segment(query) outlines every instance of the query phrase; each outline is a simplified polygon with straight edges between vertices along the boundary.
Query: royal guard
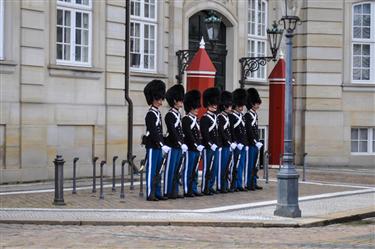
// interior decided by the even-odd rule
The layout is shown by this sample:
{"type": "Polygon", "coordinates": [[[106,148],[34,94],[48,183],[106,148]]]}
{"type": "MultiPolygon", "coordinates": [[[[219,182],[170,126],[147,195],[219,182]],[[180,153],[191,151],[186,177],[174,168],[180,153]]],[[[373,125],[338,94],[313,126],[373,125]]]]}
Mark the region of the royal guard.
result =
{"type": "Polygon", "coordinates": [[[209,88],[204,91],[203,96],[203,104],[207,111],[202,117],[200,121],[200,125],[202,138],[202,143],[205,147],[203,154],[203,164],[202,187],[202,193],[206,195],[212,195],[218,193],[214,188],[215,180],[217,174],[218,162],[218,134],[218,125],[216,112],[220,101],[220,90],[217,88],[209,88]]]}
{"type": "Polygon", "coordinates": [[[231,168],[233,164],[233,156],[232,158],[233,151],[237,146],[237,144],[232,142],[232,135],[229,118],[229,115],[232,111],[232,94],[226,90],[221,93],[221,99],[219,107],[218,122],[218,131],[219,137],[218,141],[219,149],[219,157],[217,181],[217,189],[222,193],[227,193],[230,176],[231,168]]]}
{"type": "Polygon", "coordinates": [[[246,90],[242,89],[236,89],[232,94],[233,104],[233,108],[232,112],[229,116],[232,133],[233,141],[238,144],[234,151],[234,164],[232,168],[232,174],[231,191],[244,191],[243,184],[243,173],[244,167],[247,163],[247,153],[248,149],[244,118],[243,117],[243,110],[246,103],[247,95],[246,90]]]}
{"type": "Polygon", "coordinates": [[[147,103],[150,107],[145,117],[146,129],[146,133],[141,142],[146,146],[146,186],[147,200],[150,201],[166,200],[161,191],[161,174],[165,161],[166,155],[170,152],[170,147],[164,144],[162,122],[162,118],[159,109],[162,105],[162,101],[164,100],[166,88],[164,82],[159,80],[154,80],[149,82],[144,89],[144,93],[147,103]],[[163,157],[163,151],[165,154],[163,157]]]}
{"type": "Polygon", "coordinates": [[[165,140],[166,145],[172,148],[169,154],[168,154],[164,177],[164,195],[171,199],[181,198],[184,196],[179,194],[179,187],[180,173],[182,169],[183,165],[183,156],[187,151],[188,148],[186,144],[184,144],[184,136],[182,128],[181,119],[181,114],[179,110],[183,107],[184,93],[184,89],[182,85],[173,85],[166,93],[166,99],[168,103],[171,108],[165,116],[165,122],[167,129],[167,134],[165,140]]]}
{"type": "Polygon", "coordinates": [[[257,185],[257,173],[256,164],[258,156],[258,152],[263,145],[259,140],[258,120],[258,116],[257,112],[262,102],[258,92],[255,88],[249,88],[247,91],[248,96],[247,97],[247,103],[246,105],[248,110],[245,115],[245,121],[247,137],[249,142],[249,147],[248,156],[249,158],[247,167],[249,172],[245,176],[245,185],[248,190],[258,190],[263,188],[257,185]]]}
{"type": "Polygon", "coordinates": [[[184,107],[186,114],[182,119],[182,126],[184,134],[184,139],[185,143],[188,147],[185,163],[183,182],[184,188],[184,193],[185,197],[203,196],[197,189],[198,181],[198,169],[204,147],[201,143],[201,139],[199,121],[197,115],[198,115],[198,111],[201,106],[201,93],[197,90],[191,90],[185,94],[184,103],[184,107]]]}

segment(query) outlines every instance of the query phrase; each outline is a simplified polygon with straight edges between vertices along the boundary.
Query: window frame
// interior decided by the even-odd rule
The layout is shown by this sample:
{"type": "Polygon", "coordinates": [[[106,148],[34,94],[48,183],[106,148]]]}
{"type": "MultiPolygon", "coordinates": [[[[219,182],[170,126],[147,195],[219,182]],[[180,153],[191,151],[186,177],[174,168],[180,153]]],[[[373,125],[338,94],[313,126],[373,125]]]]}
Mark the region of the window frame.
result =
{"type": "MultiPolygon", "coordinates": [[[[255,1],[255,29],[254,34],[250,34],[249,31],[250,20],[248,18],[246,27],[247,27],[246,34],[247,32],[246,48],[247,46],[247,53],[249,57],[254,57],[265,56],[267,55],[268,47],[267,35],[268,15],[269,15],[268,10],[268,1],[264,0],[248,0],[247,3],[248,4],[247,9],[247,17],[250,18],[251,12],[251,1],[255,1]],[[258,2],[260,2],[265,4],[264,34],[263,36],[258,34],[258,27],[260,23],[259,20],[259,13],[258,2]],[[257,51],[259,50],[258,43],[263,41],[264,45],[264,52],[262,55],[257,51]],[[255,51],[253,56],[251,54],[251,49],[250,45],[253,40],[254,42],[254,51],[255,51]]],[[[267,81],[267,63],[265,66],[261,66],[258,70],[250,74],[247,78],[247,80],[252,81],[267,81]],[[264,68],[264,73],[263,77],[257,77],[261,67],[264,68]]]]}
{"type": "Polygon", "coordinates": [[[350,139],[350,149],[351,155],[375,155],[375,149],[373,146],[373,141],[375,131],[375,127],[351,127],[350,132],[351,130],[350,135],[353,129],[366,129],[367,131],[367,152],[353,152],[351,146],[352,141],[358,141],[356,142],[362,141],[358,138],[357,140],[353,140],[351,136],[350,139]]]}
{"type": "MultiPolygon", "coordinates": [[[[139,46],[140,54],[140,67],[132,67],[130,64],[130,70],[133,72],[157,73],[157,68],[158,52],[157,54],[158,46],[158,7],[157,0],[155,0],[154,7],[155,5],[155,13],[154,18],[152,18],[144,17],[144,12],[145,0],[139,0],[136,2],[140,2],[140,14],[139,16],[135,15],[131,15],[130,18],[130,22],[132,23],[136,23],[140,24],[140,42],[139,46]],[[154,26],[154,67],[153,69],[145,68],[144,65],[144,57],[145,55],[144,50],[145,38],[144,33],[145,25],[150,25],[154,26]]],[[[135,1],[130,0],[130,4],[135,1]]]]}
{"type": "MultiPolygon", "coordinates": [[[[93,63],[92,62],[92,41],[93,37],[92,22],[92,12],[93,14],[92,5],[92,0],[88,0],[89,4],[87,5],[72,3],[64,2],[60,0],[57,0],[56,11],[56,21],[57,19],[57,12],[59,9],[65,11],[70,11],[71,23],[70,30],[71,28],[70,35],[70,60],[59,59],[56,51],[56,65],[72,66],[87,67],[92,67],[93,63]],[[76,21],[76,13],[88,14],[88,62],[76,61],[75,58],[75,49],[77,45],[75,41],[76,35],[76,28],[77,30],[75,19],[76,21]]],[[[57,43],[58,45],[57,36],[57,25],[58,27],[57,20],[55,27],[56,31],[55,52],[57,49],[57,43]]]]}
{"type": "Polygon", "coordinates": [[[5,60],[5,24],[5,10],[4,12],[5,5],[4,0],[0,0],[0,60],[5,60]]]}
{"type": "Polygon", "coordinates": [[[375,2],[366,1],[368,2],[361,2],[352,4],[351,13],[351,21],[350,25],[351,39],[351,43],[350,48],[351,52],[350,69],[350,78],[352,83],[357,84],[365,84],[374,85],[375,83],[375,26],[375,2]],[[354,45],[362,45],[364,44],[370,46],[370,76],[369,80],[355,80],[353,70],[354,72],[354,45]],[[370,26],[370,39],[356,38],[355,39],[353,30],[354,28],[354,7],[365,4],[370,4],[370,13],[371,17],[370,26]]]}

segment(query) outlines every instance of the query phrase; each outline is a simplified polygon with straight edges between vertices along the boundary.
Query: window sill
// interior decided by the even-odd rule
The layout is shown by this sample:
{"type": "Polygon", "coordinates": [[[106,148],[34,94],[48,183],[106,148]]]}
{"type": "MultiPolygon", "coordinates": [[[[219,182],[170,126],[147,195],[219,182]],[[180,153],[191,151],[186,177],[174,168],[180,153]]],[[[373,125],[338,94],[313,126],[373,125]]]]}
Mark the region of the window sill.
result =
{"type": "Polygon", "coordinates": [[[351,155],[354,156],[374,156],[375,154],[375,153],[363,152],[364,153],[358,152],[351,152],[351,155]]]}
{"type": "Polygon", "coordinates": [[[262,80],[258,79],[260,80],[254,79],[255,80],[251,79],[246,79],[245,81],[245,85],[259,85],[268,86],[269,84],[270,83],[266,80],[262,80]]]}
{"type": "Polygon", "coordinates": [[[159,78],[159,79],[161,78],[166,79],[168,78],[167,75],[163,74],[161,74],[154,72],[145,72],[135,71],[131,71],[130,74],[131,77],[138,77],[155,78],[159,78]]]}
{"type": "Polygon", "coordinates": [[[49,64],[48,67],[50,76],[59,77],[71,78],[92,79],[100,79],[104,70],[100,68],[87,67],[73,66],[57,65],[53,64],[49,64]]]}
{"type": "Polygon", "coordinates": [[[10,74],[14,73],[17,65],[17,63],[13,61],[5,60],[0,60],[0,74],[10,74]]]}
{"type": "Polygon", "coordinates": [[[368,84],[364,83],[345,83],[341,86],[343,87],[343,91],[363,92],[375,92],[375,84],[369,83],[368,84]]]}

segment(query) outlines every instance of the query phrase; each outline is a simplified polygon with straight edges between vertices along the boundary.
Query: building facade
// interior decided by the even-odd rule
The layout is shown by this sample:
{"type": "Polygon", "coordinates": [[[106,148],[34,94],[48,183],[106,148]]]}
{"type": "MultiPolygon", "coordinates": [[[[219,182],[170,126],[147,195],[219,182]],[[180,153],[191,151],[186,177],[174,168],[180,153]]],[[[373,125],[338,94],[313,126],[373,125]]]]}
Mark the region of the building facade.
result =
{"type": "MultiPolygon", "coordinates": [[[[125,45],[125,0],[0,0],[0,183],[52,179],[54,170],[53,163],[56,154],[62,154],[65,160],[65,175],[70,178],[73,157],[79,157],[77,176],[90,176],[92,171],[91,160],[94,155],[110,163],[114,155],[125,160],[127,151],[127,106],[124,99],[125,45]]],[[[304,0],[301,12],[302,24],[298,26],[294,40],[294,62],[295,94],[294,98],[296,163],[300,165],[304,153],[308,153],[307,161],[310,166],[375,166],[375,1],[343,0],[304,0]]],[[[222,20],[218,42],[214,43],[207,42],[207,50],[217,69],[216,85],[231,91],[239,86],[240,72],[239,58],[246,56],[260,56],[268,54],[266,28],[282,16],[279,0],[209,0],[205,1],[183,0],[135,0],[131,2],[130,45],[130,92],[134,105],[134,152],[138,160],[143,159],[145,151],[140,145],[140,138],[144,131],[144,116],[147,108],[143,94],[143,89],[146,83],[153,79],[161,79],[170,86],[176,83],[177,65],[176,51],[183,49],[196,49],[201,36],[208,38],[203,19],[213,10],[222,20]]],[[[254,87],[260,92],[263,102],[260,112],[260,123],[263,135],[267,140],[268,128],[268,85],[267,76],[275,64],[270,63],[248,77],[245,88],[254,87]]]]}

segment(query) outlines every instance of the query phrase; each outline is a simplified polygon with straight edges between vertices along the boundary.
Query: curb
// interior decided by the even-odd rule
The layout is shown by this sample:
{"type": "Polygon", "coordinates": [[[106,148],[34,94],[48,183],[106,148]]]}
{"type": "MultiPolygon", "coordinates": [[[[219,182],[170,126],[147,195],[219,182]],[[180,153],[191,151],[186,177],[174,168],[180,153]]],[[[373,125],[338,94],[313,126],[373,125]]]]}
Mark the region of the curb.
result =
{"type": "Polygon", "coordinates": [[[225,227],[291,227],[296,228],[301,227],[316,227],[359,220],[367,218],[375,217],[375,207],[368,207],[370,208],[359,209],[333,213],[326,216],[318,217],[310,217],[284,220],[276,221],[265,221],[251,220],[247,221],[229,220],[222,221],[216,220],[196,220],[198,221],[190,220],[153,220],[149,221],[141,220],[126,221],[104,220],[0,220],[0,224],[22,224],[45,225],[77,225],[81,226],[85,225],[108,226],[182,226],[225,227]]]}

